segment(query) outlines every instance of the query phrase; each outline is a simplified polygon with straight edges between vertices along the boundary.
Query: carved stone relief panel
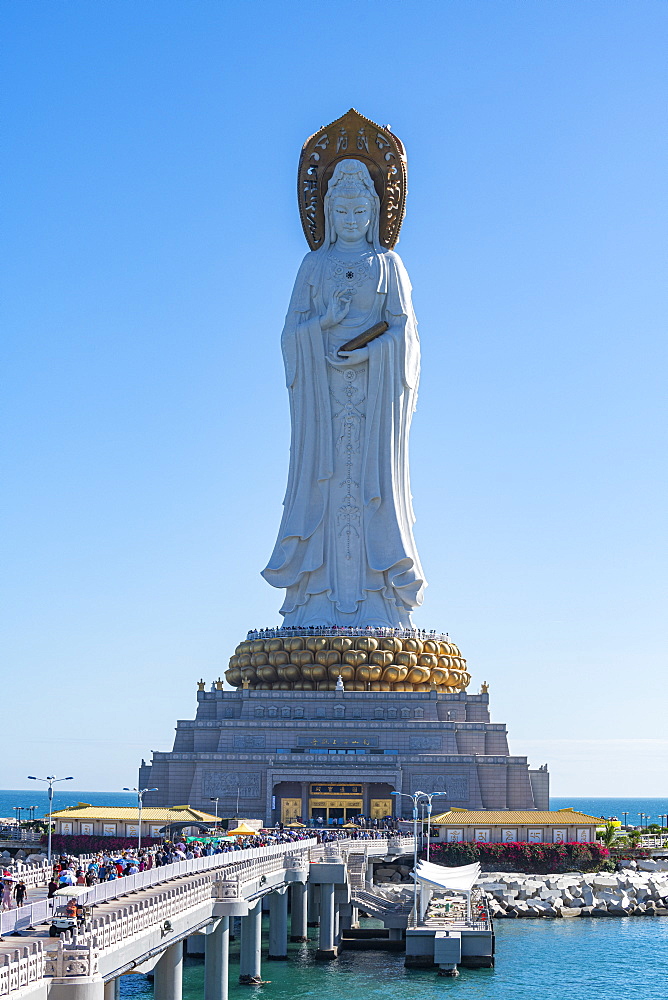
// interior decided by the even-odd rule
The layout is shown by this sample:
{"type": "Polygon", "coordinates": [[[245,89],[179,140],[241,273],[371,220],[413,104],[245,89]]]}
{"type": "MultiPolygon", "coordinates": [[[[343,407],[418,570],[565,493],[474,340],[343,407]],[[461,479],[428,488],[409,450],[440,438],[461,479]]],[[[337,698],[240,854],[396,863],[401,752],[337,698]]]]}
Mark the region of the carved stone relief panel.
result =
{"type": "Polygon", "coordinates": [[[238,792],[241,797],[248,798],[258,798],[261,793],[261,775],[257,773],[248,773],[236,772],[205,772],[202,777],[202,794],[204,798],[213,797],[236,796],[238,792]]]}

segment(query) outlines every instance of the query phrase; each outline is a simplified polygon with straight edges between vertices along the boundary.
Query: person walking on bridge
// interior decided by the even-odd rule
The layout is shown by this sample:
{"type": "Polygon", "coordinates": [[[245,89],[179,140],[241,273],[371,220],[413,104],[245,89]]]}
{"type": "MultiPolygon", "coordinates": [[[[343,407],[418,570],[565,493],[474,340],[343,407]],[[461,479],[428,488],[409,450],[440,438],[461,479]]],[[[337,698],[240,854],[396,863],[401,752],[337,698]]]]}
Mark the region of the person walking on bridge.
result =
{"type": "Polygon", "coordinates": [[[14,894],[16,902],[16,906],[20,907],[24,905],[27,895],[27,889],[25,884],[22,880],[19,881],[14,890],[14,894]]]}

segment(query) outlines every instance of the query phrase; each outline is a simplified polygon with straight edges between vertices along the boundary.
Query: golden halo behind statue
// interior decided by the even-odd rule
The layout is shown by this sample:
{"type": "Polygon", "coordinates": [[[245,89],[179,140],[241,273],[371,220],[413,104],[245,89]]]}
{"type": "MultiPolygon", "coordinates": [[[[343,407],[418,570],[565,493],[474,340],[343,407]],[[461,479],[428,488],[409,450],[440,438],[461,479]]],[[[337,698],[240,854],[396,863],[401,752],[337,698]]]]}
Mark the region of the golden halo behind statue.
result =
{"type": "Polygon", "coordinates": [[[301,220],[306,238],[312,251],[322,247],[325,233],[324,198],[328,184],[337,163],[345,159],[358,159],[367,166],[380,200],[380,243],[389,249],[396,245],[404,216],[407,184],[407,170],[405,150],[400,140],[387,128],[378,125],[351,108],[346,114],[310,137],[303,146],[298,168],[298,197],[301,220]]]}

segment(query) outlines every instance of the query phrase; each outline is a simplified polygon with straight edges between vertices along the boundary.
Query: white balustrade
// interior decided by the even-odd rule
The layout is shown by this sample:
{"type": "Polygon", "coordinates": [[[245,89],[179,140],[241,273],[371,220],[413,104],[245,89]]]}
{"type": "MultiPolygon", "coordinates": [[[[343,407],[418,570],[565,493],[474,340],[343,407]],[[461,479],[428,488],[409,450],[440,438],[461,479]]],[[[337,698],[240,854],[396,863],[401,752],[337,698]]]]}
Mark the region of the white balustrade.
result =
{"type": "MultiPolygon", "coordinates": [[[[0,967],[0,997],[44,976],[95,975],[99,952],[115,947],[179,914],[220,896],[215,889],[216,882],[235,886],[235,896],[243,896],[244,884],[281,869],[307,866],[310,860],[323,860],[327,851],[335,850],[346,858],[351,854],[382,855],[388,853],[388,840],[342,840],[319,845],[314,837],[306,840],[208,856],[179,862],[121,878],[92,887],[79,901],[88,906],[119,898],[188,875],[202,875],[198,879],[170,887],[137,902],[128,901],[115,911],[93,919],[86,931],[71,942],[52,938],[47,953],[24,950],[5,957],[5,965],[0,967]]],[[[46,921],[51,912],[52,900],[44,900],[0,914],[0,933],[8,933],[46,921]]],[[[412,836],[391,839],[392,847],[408,851],[414,849],[412,836]]]]}
{"type": "Polygon", "coordinates": [[[5,996],[43,978],[44,974],[45,958],[40,942],[34,942],[30,948],[26,947],[14,950],[0,959],[0,996],[5,996]]]}

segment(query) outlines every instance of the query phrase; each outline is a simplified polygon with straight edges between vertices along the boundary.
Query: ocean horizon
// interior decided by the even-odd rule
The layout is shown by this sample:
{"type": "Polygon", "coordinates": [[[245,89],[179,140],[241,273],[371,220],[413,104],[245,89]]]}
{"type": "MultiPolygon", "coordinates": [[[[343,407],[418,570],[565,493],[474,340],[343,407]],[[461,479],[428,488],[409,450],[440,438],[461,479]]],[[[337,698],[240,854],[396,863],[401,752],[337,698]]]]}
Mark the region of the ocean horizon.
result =
{"type": "MultiPolygon", "coordinates": [[[[640,825],[642,813],[650,817],[649,822],[660,822],[659,815],[668,813],[668,797],[600,797],[556,796],[550,798],[550,809],[560,809],[570,806],[589,815],[607,818],[615,817],[623,822],[625,812],[628,825],[640,825]]],[[[84,802],[97,806],[133,806],[137,804],[137,798],[134,792],[67,791],[61,786],[56,785],[54,789],[54,811],[84,802]]],[[[31,788],[16,790],[0,790],[0,819],[16,817],[15,807],[20,806],[27,811],[27,807],[36,806],[35,818],[43,818],[48,812],[48,799],[46,790],[42,785],[31,788]]],[[[21,819],[29,819],[29,812],[23,811],[21,819]]],[[[171,805],[184,805],[189,803],[171,803],[171,805]]]]}

